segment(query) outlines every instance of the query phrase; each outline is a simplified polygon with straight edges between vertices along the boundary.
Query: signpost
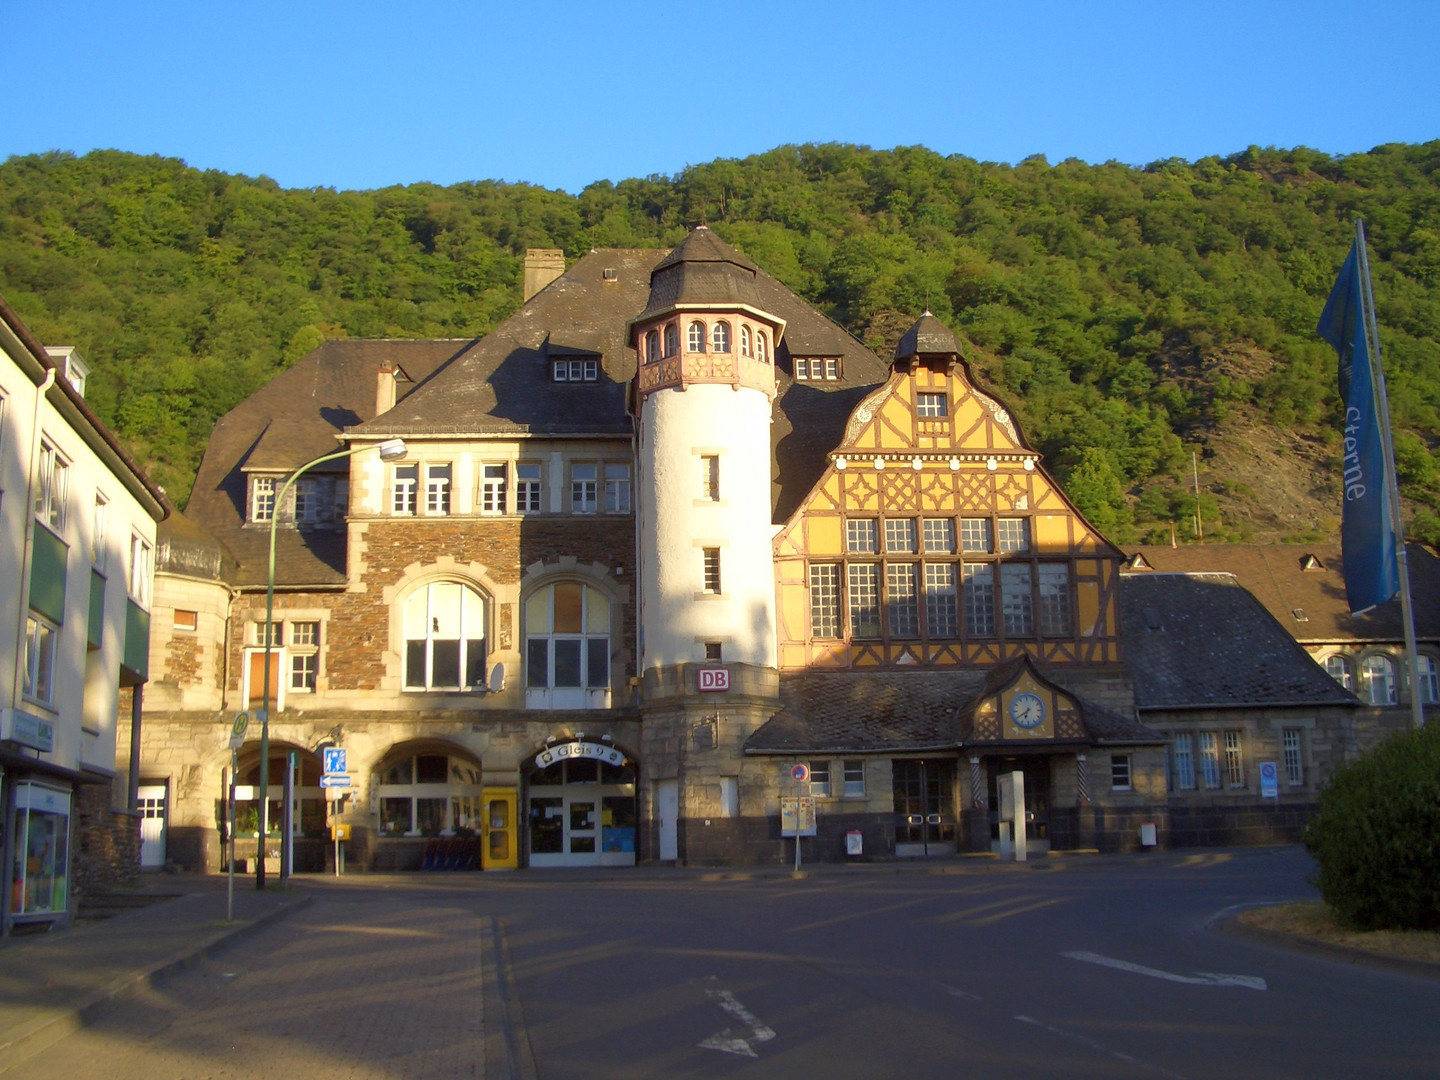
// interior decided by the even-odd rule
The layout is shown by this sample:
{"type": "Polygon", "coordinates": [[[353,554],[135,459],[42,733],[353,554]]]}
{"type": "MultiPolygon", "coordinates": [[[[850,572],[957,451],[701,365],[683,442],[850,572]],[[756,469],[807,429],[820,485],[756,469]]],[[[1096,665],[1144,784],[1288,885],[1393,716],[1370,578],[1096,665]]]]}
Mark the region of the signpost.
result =
{"type": "Polygon", "coordinates": [[[231,726],[230,740],[231,758],[229,781],[227,786],[228,842],[229,848],[227,892],[227,922],[233,920],[234,864],[235,854],[235,797],[236,775],[238,764],[238,751],[243,745],[250,715],[242,711],[234,719],[231,726]]]}
{"type": "Polygon", "coordinates": [[[808,794],[810,773],[808,765],[804,763],[795,763],[790,774],[796,786],[794,797],[781,797],[781,814],[782,836],[793,836],[795,840],[795,855],[794,870],[798,874],[801,864],[801,836],[816,836],[815,800],[808,794]]]}
{"type": "Polygon", "coordinates": [[[1273,799],[1278,799],[1279,792],[1277,763],[1270,761],[1260,763],[1260,782],[1262,798],[1273,799]]]}
{"type": "MultiPolygon", "coordinates": [[[[338,816],[340,803],[353,785],[353,776],[347,772],[348,756],[346,748],[330,746],[322,750],[323,773],[320,782],[328,803],[333,806],[334,812],[338,816]]],[[[343,867],[343,853],[340,842],[349,839],[350,827],[337,821],[331,827],[334,846],[335,875],[340,877],[343,867]]]]}

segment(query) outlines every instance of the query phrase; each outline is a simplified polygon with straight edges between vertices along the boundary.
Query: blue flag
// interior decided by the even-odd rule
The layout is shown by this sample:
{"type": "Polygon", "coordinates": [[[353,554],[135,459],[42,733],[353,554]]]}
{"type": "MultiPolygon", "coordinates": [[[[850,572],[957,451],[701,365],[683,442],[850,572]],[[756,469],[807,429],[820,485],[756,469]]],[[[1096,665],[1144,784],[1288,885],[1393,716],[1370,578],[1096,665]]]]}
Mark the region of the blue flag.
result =
{"type": "Polygon", "coordinates": [[[1362,613],[1393,598],[1399,590],[1396,544],[1380,423],[1389,421],[1378,416],[1363,307],[1363,288],[1359,244],[1357,236],[1322,312],[1316,331],[1339,353],[1339,387],[1344,405],[1342,476],[1343,498],[1342,533],[1342,559],[1347,598],[1352,614],[1362,613]]]}

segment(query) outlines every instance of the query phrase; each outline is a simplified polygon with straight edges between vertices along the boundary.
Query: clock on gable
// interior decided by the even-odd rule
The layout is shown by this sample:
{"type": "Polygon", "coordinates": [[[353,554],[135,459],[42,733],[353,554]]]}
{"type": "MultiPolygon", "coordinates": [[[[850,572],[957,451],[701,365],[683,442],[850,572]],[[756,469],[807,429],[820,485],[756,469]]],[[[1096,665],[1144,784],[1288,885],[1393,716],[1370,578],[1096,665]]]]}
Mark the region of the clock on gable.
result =
{"type": "Polygon", "coordinates": [[[1043,725],[1046,715],[1046,705],[1043,699],[1034,693],[1024,692],[1015,695],[1011,700],[1009,714],[1011,721],[1018,727],[1024,730],[1033,730],[1043,725]]]}

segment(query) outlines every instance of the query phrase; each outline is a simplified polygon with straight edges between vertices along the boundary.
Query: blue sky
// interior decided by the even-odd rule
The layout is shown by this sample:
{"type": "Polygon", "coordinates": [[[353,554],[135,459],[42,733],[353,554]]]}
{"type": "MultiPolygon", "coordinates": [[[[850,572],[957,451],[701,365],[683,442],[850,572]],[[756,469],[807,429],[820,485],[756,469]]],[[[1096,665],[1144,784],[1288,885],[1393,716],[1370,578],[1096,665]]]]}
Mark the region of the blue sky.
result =
{"type": "Polygon", "coordinates": [[[1140,164],[1163,158],[1230,154],[1256,144],[1350,153],[1386,143],[1440,139],[1440,2],[1403,0],[982,2],[971,0],[682,5],[606,0],[520,4],[290,0],[222,4],[84,0],[0,0],[7,64],[0,155],[112,148],[181,158],[197,167],[271,177],[285,187],[373,188],[398,183],[503,179],[579,191],[594,180],[677,173],[689,164],[756,153],[787,143],[840,141],[882,148],[921,144],[941,153],[1012,163],[1032,154],[1140,164]]]}

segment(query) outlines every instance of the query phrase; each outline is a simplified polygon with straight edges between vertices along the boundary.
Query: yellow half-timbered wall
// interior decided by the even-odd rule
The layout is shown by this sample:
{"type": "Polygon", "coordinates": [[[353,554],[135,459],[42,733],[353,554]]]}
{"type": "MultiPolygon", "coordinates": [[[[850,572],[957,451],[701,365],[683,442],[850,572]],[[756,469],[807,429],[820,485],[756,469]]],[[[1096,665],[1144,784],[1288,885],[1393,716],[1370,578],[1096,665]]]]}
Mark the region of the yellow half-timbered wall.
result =
{"type": "Polygon", "coordinates": [[[1108,665],[1119,661],[1117,589],[1120,553],[1083,518],[1044,470],[1002,405],[970,386],[962,363],[917,363],[900,370],[858,406],[826,472],[774,541],[781,669],[990,666],[1024,652],[1047,664],[1108,665]]]}

